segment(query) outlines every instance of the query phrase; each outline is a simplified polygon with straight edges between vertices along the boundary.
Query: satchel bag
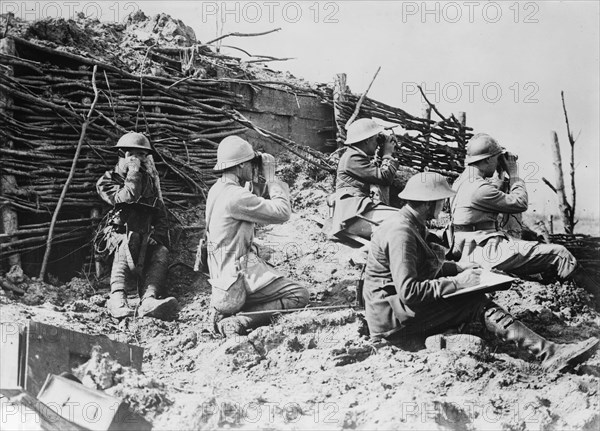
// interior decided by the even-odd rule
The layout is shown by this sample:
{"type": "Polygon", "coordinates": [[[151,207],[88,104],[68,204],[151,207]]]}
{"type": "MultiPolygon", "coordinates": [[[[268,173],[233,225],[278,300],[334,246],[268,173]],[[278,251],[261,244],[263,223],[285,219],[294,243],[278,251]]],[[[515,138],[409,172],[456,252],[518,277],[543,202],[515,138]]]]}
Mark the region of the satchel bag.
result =
{"type": "Polygon", "coordinates": [[[246,255],[241,257],[239,261],[240,272],[242,273],[245,279],[247,293],[252,294],[276,280],[283,277],[283,274],[279,273],[275,268],[260,257],[252,248],[246,255]]]}
{"type": "Polygon", "coordinates": [[[229,277],[225,276],[218,279],[210,279],[209,282],[212,286],[211,301],[211,306],[216,309],[219,313],[226,315],[231,315],[237,313],[244,306],[247,295],[246,281],[241,271],[235,276],[229,277]]]}

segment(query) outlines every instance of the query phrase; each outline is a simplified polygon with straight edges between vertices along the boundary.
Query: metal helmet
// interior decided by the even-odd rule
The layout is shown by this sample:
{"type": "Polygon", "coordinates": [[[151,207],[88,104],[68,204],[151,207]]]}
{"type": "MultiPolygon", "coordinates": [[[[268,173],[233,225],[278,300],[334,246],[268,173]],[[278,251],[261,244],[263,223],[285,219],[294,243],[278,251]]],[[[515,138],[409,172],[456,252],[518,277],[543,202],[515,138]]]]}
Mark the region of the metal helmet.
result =
{"type": "Polygon", "coordinates": [[[398,195],[401,199],[411,201],[435,201],[448,198],[453,196],[457,193],[453,190],[452,190],[445,178],[441,174],[433,172],[422,172],[411,177],[407,182],[402,192],[398,195]]]}
{"type": "Polygon", "coordinates": [[[385,128],[381,125],[371,119],[363,118],[357,120],[350,124],[347,131],[347,135],[345,145],[348,145],[362,141],[376,135],[385,130],[385,128]]]}
{"type": "Polygon", "coordinates": [[[503,154],[505,150],[495,139],[488,135],[483,133],[481,133],[473,136],[467,144],[465,163],[469,165],[479,161],[496,155],[503,154]]]}
{"type": "Polygon", "coordinates": [[[116,144],[115,148],[133,148],[142,149],[151,152],[152,150],[150,143],[147,137],[141,133],[133,132],[129,132],[121,137],[116,144]]]}
{"type": "Polygon", "coordinates": [[[217,152],[217,162],[213,169],[217,171],[221,171],[232,167],[253,159],[255,156],[254,148],[245,140],[238,136],[228,136],[220,142],[217,152]]]}

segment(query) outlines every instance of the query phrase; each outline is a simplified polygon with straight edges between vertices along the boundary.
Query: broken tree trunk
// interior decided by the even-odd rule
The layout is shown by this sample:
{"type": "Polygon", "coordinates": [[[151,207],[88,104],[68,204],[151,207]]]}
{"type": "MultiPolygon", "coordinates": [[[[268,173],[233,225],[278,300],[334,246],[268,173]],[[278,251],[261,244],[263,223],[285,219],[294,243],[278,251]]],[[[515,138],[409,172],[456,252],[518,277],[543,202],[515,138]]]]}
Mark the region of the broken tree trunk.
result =
{"type": "Polygon", "coordinates": [[[559,202],[559,206],[564,226],[565,232],[569,234],[573,234],[573,225],[570,223],[572,210],[566,198],[563,173],[562,166],[562,162],[558,137],[556,132],[552,130],[552,145],[551,145],[553,157],[553,164],[555,168],[556,182],[555,187],[559,202]]]}
{"type": "Polygon", "coordinates": [[[561,91],[561,97],[564,115],[566,124],[568,140],[571,148],[570,169],[571,187],[572,191],[571,200],[571,207],[570,218],[569,223],[571,227],[571,231],[573,231],[576,223],[574,217],[575,217],[576,201],[575,171],[574,148],[575,150],[575,139],[570,129],[569,121],[566,108],[564,96],[564,91],[561,91]]]}
{"type": "MultiPolygon", "coordinates": [[[[18,230],[18,218],[17,213],[12,205],[6,204],[1,207],[0,212],[2,220],[3,232],[6,234],[12,234],[18,230]]],[[[0,177],[0,195],[4,195],[13,192],[17,190],[17,183],[14,175],[10,175],[3,173],[0,177]]],[[[0,91],[0,112],[5,116],[12,116],[12,112],[11,108],[13,103],[12,97],[6,92],[0,91]]],[[[15,55],[15,44],[12,39],[4,38],[0,40],[0,53],[11,55],[15,55]]],[[[9,266],[17,265],[21,266],[20,253],[16,253],[8,255],[8,262],[9,266]]],[[[13,142],[7,137],[0,147],[11,149],[13,148],[13,142]]],[[[10,66],[5,67],[5,73],[12,75],[14,69],[10,66]]]]}
{"type": "Polygon", "coordinates": [[[90,123],[91,116],[95,108],[98,98],[99,93],[97,88],[95,78],[96,80],[97,65],[94,65],[92,75],[92,84],[95,95],[86,118],[83,123],[79,141],[75,153],[69,175],[66,181],[56,207],[54,211],[48,235],[45,252],[39,276],[40,280],[44,280],[49,257],[51,251],[54,229],[60,209],[64,200],[70,184],[75,173],[75,170],[81,149],[85,136],[87,128],[90,123]]]}

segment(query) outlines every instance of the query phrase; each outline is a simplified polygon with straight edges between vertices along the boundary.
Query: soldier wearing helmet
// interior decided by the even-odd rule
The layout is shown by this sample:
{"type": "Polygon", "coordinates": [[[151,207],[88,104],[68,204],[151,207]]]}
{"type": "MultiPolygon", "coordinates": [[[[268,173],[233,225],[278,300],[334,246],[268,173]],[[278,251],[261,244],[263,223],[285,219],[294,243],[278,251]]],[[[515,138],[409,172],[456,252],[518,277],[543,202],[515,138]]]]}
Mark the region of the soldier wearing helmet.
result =
{"type": "Polygon", "coordinates": [[[131,287],[129,283],[136,280],[141,300],[137,310],[140,317],[146,316],[167,319],[172,317],[176,310],[177,302],[174,297],[166,297],[165,285],[168,266],[168,232],[165,208],[161,193],[159,177],[151,154],[152,150],[149,140],[141,133],[130,132],[121,137],[115,147],[120,157],[114,169],[105,173],[97,182],[97,190],[101,198],[113,207],[106,219],[108,224],[102,228],[103,239],[110,254],[114,254],[110,281],[111,291],[106,307],[114,318],[132,317],[134,312],[127,302],[126,290],[131,287]]]}
{"type": "Polygon", "coordinates": [[[514,342],[520,347],[524,346],[542,361],[542,366],[547,370],[562,371],[583,361],[591,356],[600,344],[600,340],[593,338],[571,345],[556,344],[539,336],[481,293],[475,293],[452,299],[443,297],[458,290],[480,284],[481,268],[444,260],[446,249],[439,245],[437,237],[429,233],[425,222],[438,217],[444,201],[455,194],[443,177],[437,173],[425,172],[411,177],[399,197],[408,202],[399,212],[386,220],[373,234],[365,274],[364,296],[366,318],[371,337],[375,339],[384,339],[393,344],[410,349],[421,348],[426,337],[444,332],[469,322],[481,321],[490,332],[503,340],[514,342]]]}
{"type": "Polygon", "coordinates": [[[244,333],[248,330],[269,323],[273,313],[269,311],[303,307],[308,303],[308,290],[277,271],[260,257],[258,249],[254,242],[255,224],[285,223],[291,214],[288,185],[275,177],[275,160],[272,155],[256,153],[248,142],[237,136],[230,136],[222,140],[217,151],[217,162],[214,169],[222,173],[220,178],[211,188],[207,196],[206,209],[207,260],[212,288],[211,304],[214,329],[225,336],[244,333]],[[259,197],[252,191],[260,173],[265,180],[269,198],[259,197]],[[259,311],[264,313],[244,314],[259,311]]]}
{"type": "Polygon", "coordinates": [[[528,207],[528,196],[525,183],[519,176],[515,155],[508,153],[488,134],[477,134],[467,143],[466,169],[455,182],[453,186],[457,193],[451,205],[454,233],[454,254],[461,257],[463,262],[475,262],[485,268],[500,270],[522,276],[537,274],[549,275],[562,280],[572,279],[577,284],[595,296],[596,302],[600,306],[600,287],[578,264],[573,255],[563,246],[555,244],[547,244],[514,238],[498,227],[497,221],[499,213],[518,214],[525,212],[528,207]],[[508,189],[505,193],[492,178],[500,163],[509,177],[508,189]]]}
{"type": "Polygon", "coordinates": [[[371,119],[364,118],[355,121],[349,126],[345,143],[348,147],[338,163],[336,181],[335,204],[331,227],[327,229],[329,235],[336,235],[341,232],[345,232],[369,239],[375,224],[381,222],[396,212],[395,208],[385,205],[388,201],[387,196],[381,196],[380,203],[372,198],[372,186],[382,186],[377,190],[387,190],[395,178],[398,162],[393,156],[394,144],[389,137],[382,134],[385,128],[371,119]],[[380,165],[375,164],[373,158],[379,145],[382,145],[381,161],[380,165]]]}

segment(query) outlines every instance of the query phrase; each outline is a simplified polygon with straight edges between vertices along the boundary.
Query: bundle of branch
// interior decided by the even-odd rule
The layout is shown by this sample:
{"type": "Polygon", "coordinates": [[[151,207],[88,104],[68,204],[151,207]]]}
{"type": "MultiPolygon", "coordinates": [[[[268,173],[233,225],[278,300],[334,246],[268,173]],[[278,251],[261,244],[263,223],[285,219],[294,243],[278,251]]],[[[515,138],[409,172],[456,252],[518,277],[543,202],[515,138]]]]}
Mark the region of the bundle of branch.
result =
{"type": "MultiPolygon", "coordinates": [[[[400,144],[395,155],[399,160],[401,165],[422,171],[426,169],[437,172],[447,176],[456,177],[464,167],[465,144],[472,135],[472,129],[463,125],[453,116],[437,122],[429,119],[416,117],[402,110],[365,97],[360,107],[358,118],[376,118],[399,125],[407,132],[401,135],[397,134],[396,136],[400,144]]],[[[335,121],[343,126],[353,114],[359,99],[356,95],[346,93],[343,101],[336,101],[335,105],[339,114],[335,121]]],[[[324,101],[333,106],[333,96],[331,92],[324,101]]],[[[345,132],[344,127],[338,127],[341,132],[340,141],[345,140],[345,132]]]]}
{"type": "MultiPolygon", "coordinates": [[[[255,126],[237,111],[238,97],[229,90],[229,80],[199,79],[193,76],[184,78],[181,50],[168,51],[152,58],[154,62],[161,61],[178,70],[172,77],[133,74],[105,62],[35,44],[13,36],[20,57],[0,53],[0,64],[11,67],[14,73],[0,73],[0,91],[12,100],[0,114],[0,139],[10,144],[0,147],[3,174],[14,176],[19,187],[4,192],[0,204],[13,206],[20,214],[37,214],[43,220],[54,212],[72,164],[85,114],[89,112],[94,94],[90,85],[93,67],[97,66],[97,86],[99,94],[69,190],[61,206],[66,218],[82,220],[79,224],[57,226],[55,243],[89,240],[98,220],[90,217],[90,212],[102,206],[95,189],[96,180],[117,161],[114,144],[123,133],[134,130],[151,136],[165,200],[169,208],[185,209],[202,199],[216,179],[214,168],[218,143],[222,138],[252,129],[297,155],[332,173],[334,169],[321,153],[255,126]]],[[[48,227],[40,226],[35,228],[23,228],[0,241],[0,256],[43,248],[48,227]]],[[[270,85],[274,82],[248,80],[249,85],[270,85]]],[[[10,68],[0,68],[5,72],[10,68]]]]}
{"type": "Polygon", "coordinates": [[[79,164],[86,168],[77,174],[65,203],[66,207],[99,206],[93,184],[116,159],[112,146],[122,133],[129,130],[136,130],[148,133],[153,138],[158,168],[163,177],[165,198],[181,203],[184,197],[201,197],[215,178],[213,170],[217,144],[221,138],[247,130],[232,119],[227,109],[236,105],[235,96],[217,82],[188,81],[175,88],[168,87],[176,82],[175,78],[136,76],[107,64],[43,47],[15,38],[17,45],[53,54],[50,64],[28,60],[17,66],[13,57],[5,55],[0,56],[0,63],[13,65],[16,69],[15,77],[0,74],[0,89],[13,98],[12,115],[1,115],[6,126],[0,133],[14,144],[14,149],[1,148],[4,170],[15,176],[24,187],[5,196],[18,208],[40,213],[52,211],[61,189],[53,182],[66,176],[76,142],[81,116],[89,107],[92,95],[89,84],[91,63],[100,64],[100,73],[105,78],[98,81],[101,97],[96,107],[98,115],[90,126],[79,164]],[[80,62],[69,69],[64,67],[65,60],[80,62]],[[192,106],[182,99],[181,94],[195,101],[192,106]],[[181,182],[187,186],[182,191],[181,182]],[[179,181],[168,181],[175,177],[179,181]]]}
{"type": "MultiPolygon", "coordinates": [[[[217,179],[213,170],[218,142],[224,137],[248,130],[233,119],[230,112],[237,104],[236,96],[228,90],[227,85],[215,81],[189,80],[175,85],[179,79],[150,76],[137,76],[103,62],[37,45],[14,37],[18,53],[29,59],[0,53],[0,64],[10,66],[15,73],[6,73],[10,68],[0,67],[0,91],[11,100],[0,113],[0,139],[6,144],[0,147],[1,174],[15,176],[18,186],[0,196],[0,205],[10,205],[18,211],[20,220],[28,220],[27,214],[36,214],[40,221],[48,219],[56,208],[65,181],[68,177],[79,138],[83,117],[89,110],[94,95],[90,84],[93,66],[98,64],[97,85],[100,95],[87,131],[75,173],[61,210],[67,220],[56,225],[53,243],[89,244],[98,219],[90,217],[91,211],[102,206],[95,189],[97,179],[116,162],[117,156],[113,148],[118,138],[126,131],[135,130],[151,135],[165,200],[171,207],[186,208],[204,198],[207,189],[217,179]]],[[[49,225],[22,226],[17,232],[0,236],[0,258],[14,254],[43,249],[48,237],[49,225]]]]}
{"type": "MultiPolygon", "coordinates": [[[[38,223],[40,224],[21,225],[18,231],[8,234],[0,234],[0,259],[14,253],[22,253],[43,248],[47,239],[50,223],[38,223]]],[[[93,224],[98,222],[99,218],[90,218],[71,219],[58,221],[54,229],[54,243],[79,242],[89,242],[92,235],[92,228],[93,224]]]]}

